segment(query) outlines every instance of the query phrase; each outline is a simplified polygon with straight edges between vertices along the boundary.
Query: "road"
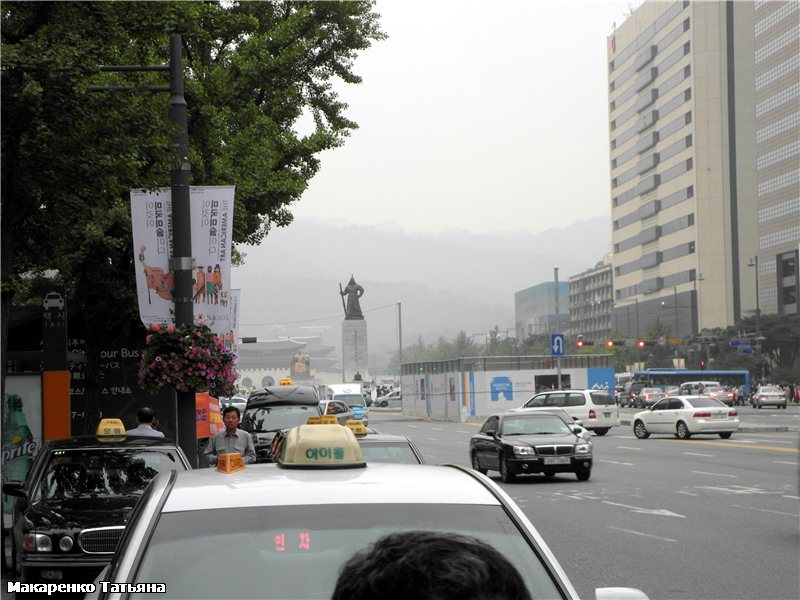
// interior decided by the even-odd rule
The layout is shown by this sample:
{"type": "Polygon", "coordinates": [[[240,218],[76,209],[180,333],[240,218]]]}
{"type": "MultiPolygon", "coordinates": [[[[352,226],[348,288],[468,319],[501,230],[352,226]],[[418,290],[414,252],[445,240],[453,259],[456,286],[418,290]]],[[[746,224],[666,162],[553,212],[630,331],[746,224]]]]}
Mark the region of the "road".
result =
{"type": "MultiPolygon", "coordinates": [[[[744,430],[725,441],[716,436],[697,436],[683,442],[671,436],[653,436],[646,440],[636,440],[629,427],[614,428],[605,437],[593,437],[595,464],[590,482],[578,482],[572,474],[562,474],[549,481],[536,476],[511,484],[501,484],[497,472],[488,474],[514,498],[547,541],[583,598],[593,598],[595,587],[624,586],[641,589],[652,599],[794,599],[800,596],[800,453],[797,429],[800,424],[800,411],[795,405],[786,410],[739,408],[744,430]]],[[[416,442],[428,462],[469,465],[468,442],[479,423],[444,423],[372,410],[370,423],[382,432],[408,435],[416,442]]],[[[637,411],[622,410],[624,420],[637,411]]]]}

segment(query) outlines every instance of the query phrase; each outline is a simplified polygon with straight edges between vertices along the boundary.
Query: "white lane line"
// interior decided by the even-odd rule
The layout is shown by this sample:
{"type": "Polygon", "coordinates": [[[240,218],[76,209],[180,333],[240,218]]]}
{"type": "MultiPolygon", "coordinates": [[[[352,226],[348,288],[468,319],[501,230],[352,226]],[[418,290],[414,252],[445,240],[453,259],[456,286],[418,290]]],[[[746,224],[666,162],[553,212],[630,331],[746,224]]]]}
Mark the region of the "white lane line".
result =
{"type": "Polygon", "coordinates": [[[609,529],[620,531],[637,535],[644,537],[670,542],[677,542],[678,540],[670,538],[666,538],[645,533],[633,530],[626,529],[612,526],[609,526],[609,529]]]}
{"type": "Polygon", "coordinates": [[[748,441],[763,442],[778,444],[785,444],[789,445],[796,444],[798,440],[794,439],[787,440],[773,439],[749,438],[748,441]]]}
{"type": "Polygon", "coordinates": [[[783,495],[782,498],[797,500],[800,500],[800,497],[796,496],[787,495],[783,495]]]}
{"type": "Polygon", "coordinates": [[[604,463],[620,465],[627,466],[636,466],[632,463],[624,462],[609,460],[597,460],[594,462],[600,462],[604,463]]]}
{"type": "Polygon", "coordinates": [[[722,477],[731,478],[738,478],[738,476],[737,475],[725,474],[708,472],[696,471],[691,471],[692,474],[706,475],[722,477]]]}
{"type": "Polygon", "coordinates": [[[443,429],[442,428],[432,427],[432,430],[435,431],[443,431],[443,429]]]}
{"type": "Polygon", "coordinates": [[[777,511],[759,508],[740,505],[730,505],[733,507],[752,510],[774,514],[789,516],[795,517],[796,519],[800,515],[796,514],[783,512],[781,511],[777,511]]]}
{"type": "Polygon", "coordinates": [[[655,516],[669,516],[682,518],[686,518],[685,516],[665,509],[651,509],[629,505],[608,501],[603,501],[604,504],[632,509],[634,513],[651,514],[655,516]]]}
{"type": "Polygon", "coordinates": [[[677,491],[674,493],[681,494],[697,497],[699,494],[687,491],[681,490],[679,491],[677,491]]]}
{"type": "Polygon", "coordinates": [[[411,424],[407,425],[410,428],[417,428],[420,426],[414,425],[409,425],[411,424]]]}
{"type": "Polygon", "coordinates": [[[639,447],[634,447],[618,446],[617,449],[632,450],[640,451],[643,449],[639,447]]]}
{"type": "Polygon", "coordinates": [[[788,465],[797,466],[798,464],[798,462],[774,460],[773,463],[780,464],[784,464],[788,465]]]}
{"type": "Polygon", "coordinates": [[[700,453],[684,452],[683,454],[692,456],[709,457],[713,457],[716,455],[700,453]]]}
{"type": "Polygon", "coordinates": [[[470,431],[462,430],[457,430],[457,433],[468,434],[472,433],[470,431]]]}

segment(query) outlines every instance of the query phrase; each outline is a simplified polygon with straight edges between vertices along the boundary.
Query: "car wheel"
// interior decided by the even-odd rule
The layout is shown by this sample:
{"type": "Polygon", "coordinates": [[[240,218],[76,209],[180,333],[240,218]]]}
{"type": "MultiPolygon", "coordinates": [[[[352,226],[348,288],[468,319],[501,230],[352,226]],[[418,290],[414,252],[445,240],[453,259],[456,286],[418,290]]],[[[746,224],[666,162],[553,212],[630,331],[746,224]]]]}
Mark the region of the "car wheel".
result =
{"type": "Polygon", "coordinates": [[[591,468],[579,468],[576,472],[576,476],[579,481],[586,481],[590,479],[591,472],[591,468]]]}
{"type": "Polygon", "coordinates": [[[481,468],[478,461],[477,456],[474,451],[471,456],[472,469],[484,475],[487,473],[487,469],[481,468]]]}
{"type": "Polygon", "coordinates": [[[724,433],[721,433],[719,434],[720,438],[724,439],[728,439],[732,436],[732,432],[728,432],[724,433]]]}
{"type": "Polygon", "coordinates": [[[676,425],[676,437],[683,440],[691,438],[691,434],[688,429],[688,428],[684,422],[680,421],[676,425]]]}
{"type": "Polygon", "coordinates": [[[634,424],[633,429],[635,436],[639,439],[647,439],[650,435],[646,428],[644,424],[641,420],[637,420],[634,424]]]}
{"type": "Polygon", "coordinates": [[[787,404],[783,404],[781,408],[784,409],[788,408],[787,407],[787,404]]]}
{"type": "Polygon", "coordinates": [[[762,402],[758,402],[757,407],[758,409],[762,409],[763,407],[761,403],[762,402]]]}
{"type": "Polygon", "coordinates": [[[609,428],[599,428],[601,429],[597,429],[593,430],[595,434],[599,436],[603,436],[607,434],[609,430],[609,428]]]}
{"type": "Polygon", "coordinates": [[[515,474],[510,472],[505,457],[501,455],[500,460],[500,471],[501,481],[505,483],[512,483],[516,481],[516,477],[515,474]]]}

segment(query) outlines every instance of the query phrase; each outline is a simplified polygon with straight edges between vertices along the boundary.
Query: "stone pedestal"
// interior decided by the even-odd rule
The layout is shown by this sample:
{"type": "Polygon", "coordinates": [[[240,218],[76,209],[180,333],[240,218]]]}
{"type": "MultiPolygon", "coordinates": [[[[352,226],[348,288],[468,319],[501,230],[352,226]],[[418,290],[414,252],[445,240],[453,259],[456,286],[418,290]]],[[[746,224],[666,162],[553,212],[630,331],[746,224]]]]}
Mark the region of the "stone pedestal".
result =
{"type": "Polygon", "coordinates": [[[345,382],[352,382],[356,372],[360,373],[363,381],[368,381],[368,361],[367,328],[365,319],[345,319],[342,324],[343,377],[345,382]]]}

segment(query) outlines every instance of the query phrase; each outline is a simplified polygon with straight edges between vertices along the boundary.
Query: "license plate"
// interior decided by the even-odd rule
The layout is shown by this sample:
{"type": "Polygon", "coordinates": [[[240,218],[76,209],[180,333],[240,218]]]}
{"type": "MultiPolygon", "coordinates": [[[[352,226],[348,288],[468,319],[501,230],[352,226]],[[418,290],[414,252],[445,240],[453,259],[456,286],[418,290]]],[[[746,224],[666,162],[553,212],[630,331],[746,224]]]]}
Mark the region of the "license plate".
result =
{"type": "Polygon", "coordinates": [[[603,414],[605,418],[611,418],[612,414],[611,412],[605,412],[603,414]]]}
{"type": "Polygon", "coordinates": [[[543,461],[545,465],[562,464],[570,464],[570,457],[545,457],[543,461]]]}
{"type": "Polygon", "coordinates": [[[723,419],[727,418],[727,413],[714,413],[713,416],[714,419],[723,419]]]}

